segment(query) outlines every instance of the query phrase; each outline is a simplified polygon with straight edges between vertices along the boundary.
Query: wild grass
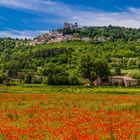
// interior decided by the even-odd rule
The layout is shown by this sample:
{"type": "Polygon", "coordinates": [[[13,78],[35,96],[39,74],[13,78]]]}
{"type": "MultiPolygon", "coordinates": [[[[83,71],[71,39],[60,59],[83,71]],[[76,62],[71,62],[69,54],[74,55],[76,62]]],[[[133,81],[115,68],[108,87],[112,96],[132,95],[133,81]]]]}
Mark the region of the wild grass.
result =
{"type": "Polygon", "coordinates": [[[80,86],[55,86],[39,85],[23,85],[19,86],[0,86],[0,93],[42,93],[46,94],[53,93],[59,94],[57,93],[64,93],[69,94],[73,93],[77,94],[78,93],[85,94],[89,93],[94,94],[98,94],[102,93],[107,94],[130,94],[134,95],[135,94],[140,95],[140,89],[138,86],[137,88],[135,87],[129,88],[131,87],[95,87],[91,88],[80,86]]]}

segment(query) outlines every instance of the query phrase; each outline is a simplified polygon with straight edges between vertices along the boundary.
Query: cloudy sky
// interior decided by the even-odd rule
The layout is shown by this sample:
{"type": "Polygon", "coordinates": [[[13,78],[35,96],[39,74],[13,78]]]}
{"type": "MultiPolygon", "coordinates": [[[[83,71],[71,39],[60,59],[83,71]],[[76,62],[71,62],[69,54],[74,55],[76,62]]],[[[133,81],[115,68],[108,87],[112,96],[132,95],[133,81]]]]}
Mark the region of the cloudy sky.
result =
{"type": "Polygon", "coordinates": [[[81,26],[96,26],[113,25],[129,27],[136,28],[140,28],[140,0],[0,0],[0,37],[3,37],[24,38],[26,37],[31,38],[39,34],[47,32],[51,30],[63,27],[63,23],[66,21],[71,22],[77,22],[81,26]]]}

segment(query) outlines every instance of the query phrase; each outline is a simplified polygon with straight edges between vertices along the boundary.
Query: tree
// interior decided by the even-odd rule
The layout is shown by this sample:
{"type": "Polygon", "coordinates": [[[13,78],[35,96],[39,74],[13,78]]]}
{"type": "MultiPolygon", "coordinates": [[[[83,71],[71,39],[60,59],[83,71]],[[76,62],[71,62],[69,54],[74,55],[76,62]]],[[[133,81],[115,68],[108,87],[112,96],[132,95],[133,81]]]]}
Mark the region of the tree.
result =
{"type": "Polygon", "coordinates": [[[95,67],[95,71],[97,76],[102,79],[103,78],[105,78],[109,76],[110,75],[110,71],[107,61],[102,59],[96,59],[94,65],[95,63],[94,69],[95,67]]]}
{"type": "Polygon", "coordinates": [[[68,85],[69,83],[69,78],[68,80],[69,76],[67,72],[65,67],[57,65],[54,63],[49,63],[45,68],[43,74],[45,76],[47,76],[48,81],[48,85],[68,85]]]}
{"type": "Polygon", "coordinates": [[[101,59],[98,59],[92,56],[94,55],[88,53],[81,55],[81,56],[79,60],[79,71],[82,77],[88,79],[90,87],[93,86],[93,81],[95,81],[97,77],[103,78],[107,77],[110,73],[109,68],[107,62],[101,59]]]}
{"type": "Polygon", "coordinates": [[[121,75],[121,70],[118,66],[118,68],[115,68],[115,75],[121,75]]]}
{"type": "Polygon", "coordinates": [[[89,84],[91,87],[93,82],[97,77],[97,76],[94,70],[94,59],[91,55],[87,54],[85,54],[81,56],[79,62],[79,71],[82,77],[88,79],[89,80],[89,84]]]}

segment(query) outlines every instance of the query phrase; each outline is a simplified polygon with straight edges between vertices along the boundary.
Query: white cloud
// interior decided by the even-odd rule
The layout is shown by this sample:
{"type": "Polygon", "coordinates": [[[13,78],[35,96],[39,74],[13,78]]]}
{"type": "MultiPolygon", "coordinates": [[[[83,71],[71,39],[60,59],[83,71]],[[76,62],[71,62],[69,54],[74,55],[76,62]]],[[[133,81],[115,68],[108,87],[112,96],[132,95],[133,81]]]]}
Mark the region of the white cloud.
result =
{"type": "Polygon", "coordinates": [[[89,7],[87,9],[90,9],[90,10],[86,10],[86,8],[85,6],[83,10],[83,7],[77,6],[66,5],[66,4],[55,1],[47,0],[31,0],[33,1],[25,0],[0,0],[0,5],[12,8],[23,9],[34,10],[32,11],[40,12],[48,14],[51,14],[59,17],[59,19],[57,22],[62,24],[65,21],[77,22],[81,25],[92,26],[92,25],[99,26],[109,25],[109,24],[121,26],[139,28],[140,26],[140,9],[132,8],[134,7],[128,8],[128,10],[124,12],[115,12],[109,13],[104,11],[100,11],[96,9],[93,9],[91,10],[89,7]]]}
{"type": "Polygon", "coordinates": [[[24,8],[28,9],[32,9],[33,8],[32,3],[31,3],[26,0],[0,0],[0,5],[7,7],[14,8],[21,8],[26,9],[24,8]]]}
{"type": "MultiPolygon", "coordinates": [[[[74,22],[78,22],[81,26],[101,26],[110,25],[130,27],[136,28],[140,28],[140,9],[138,8],[128,7],[127,10],[122,9],[121,12],[110,12],[102,11],[97,9],[93,9],[93,8],[74,5],[67,5],[63,3],[55,1],[47,0],[0,0],[0,5],[3,6],[20,10],[23,10],[27,12],[30,11],[34,11],[34,14],[39,13],[43,15],[43,19],[36,19],[42,21],[43,23],[47,23],[51,21],[54,23],[59,24],[63,24],[64,21],[74,22]],[[53,18],[49,20],[46,18],[48,14],[52,15],[58,18],[57,19],[53,18]]],[[[16,37],[21,38],[31,38],[36,35],[41,33],[43,32],[37,31],[23,31],[7,30],[9,31],[0,32],[0,36],[10,36],[16,38],[16,37]]]]}
{"type": "Polygon", "coordinates": [[[13,38],[26,39],[24,38],[32,39],[36,36],[38,36],[40,34],[46,33],[49,31],[42,31],[44,30],[39,31],[39,30],[34,31],[28,30],[21,31],[12,29],[10,29],[6,31],[0,31],[0,37],[9,37],[13,38]]]}
{"type": "Polygon", "coordinates": [[[34,11],[43,12],[51,14],[64,14],[64,11],[62,10],[64,7],[65,11],[67,8],[67,12],[69,11],[69,7],[62,3],[56,2],[53,1],[53,2],[49,0],[29,0],[31,1],[27,0],[0,0],[0,5],[6,7],[8,7],[14,9],[20,9],[18,10],[23,9],[32,10],[34,11]]]}
{"type": "MultiPolygon", "coordinates": [[[[125,12],[117,12],[119,13],[115,12],[111,13],[104,12],[88,11],[79,11],[76,17],[77,17],[76,21],[82,25],[85,26],[83,25],[91,26],[89,25],[93,26],[94,25],[98,26],[111,25],[109,24],[116,26],[123,26],[128,27],[139,28],[140,26],[140,15],[139,10],[135,9],[135,14],[134,12],[130,12],[129,10],[125,12]]],[[[71,21],[75,22],[75,19],[71,18],[71,21]]]]}

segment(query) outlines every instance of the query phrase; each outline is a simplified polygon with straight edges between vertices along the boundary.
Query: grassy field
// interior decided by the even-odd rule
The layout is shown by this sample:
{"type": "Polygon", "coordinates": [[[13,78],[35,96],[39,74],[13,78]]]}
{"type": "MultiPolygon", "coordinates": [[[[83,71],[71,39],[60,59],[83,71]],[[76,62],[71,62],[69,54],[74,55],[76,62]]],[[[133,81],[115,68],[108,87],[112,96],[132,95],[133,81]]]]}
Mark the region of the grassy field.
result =
{"type": "Polygon", "coordinates": [[[10,87],[0,86],[0,140],[39,140],[140,140],[140,88],[121,88],[110,87],[106,88],[100,87],[96,88],[74,87],[62,86],[58,87],[54,86],[38,85],[23,85],[25,86],[10,87]]]}
{"type": "Polygon", "coordinates": [[[74,94],[78,93],[83,94],[89,93],[94,94],[100,93],[99,94],[101,93],[112,94],[135,94],[140,95],[140,88],[136,87],[131,88],[119,87],[95,87],[91,88],[80,86],[54,86],[40,85],[34,84],[36,85],[31,84],[33,85],[28,84],[30,85],[13,86],[0,86],[0,93],[40,93],[38,94],[42,93],[46,94],[55,93],[67,93],[65,94],[76,93],[74,94]]]}

